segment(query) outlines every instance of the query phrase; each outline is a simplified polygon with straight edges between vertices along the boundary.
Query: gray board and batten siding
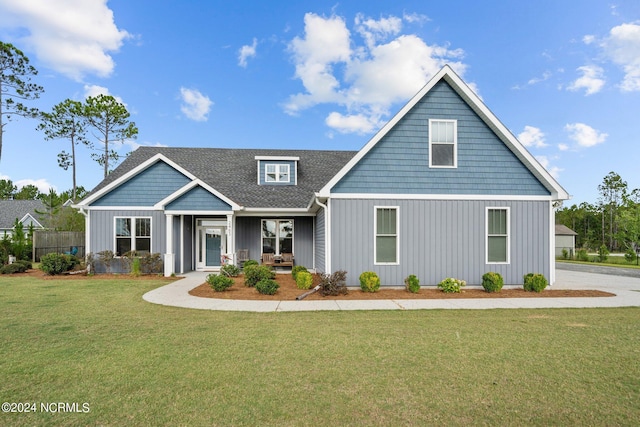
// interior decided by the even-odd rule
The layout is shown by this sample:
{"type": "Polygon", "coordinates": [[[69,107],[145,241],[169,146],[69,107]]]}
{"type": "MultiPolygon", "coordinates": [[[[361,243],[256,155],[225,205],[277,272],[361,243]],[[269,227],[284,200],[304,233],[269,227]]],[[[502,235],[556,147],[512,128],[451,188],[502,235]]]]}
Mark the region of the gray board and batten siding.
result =
{"type": "Polygon", "coordinates": [[[454,90],[446,81],[440,81],[331,189],[331,193],[428,194],[508,195],[547,196],[551,193],[543,185],[454,90]],[[429,168],[428,119],[446,119],[457,120],[457,168],[429,168]]]}
{"type": "Polygon", "coordinates": [[[551,277],[550,234],[542,231],[550,229],[550,201],[425,200],[333,199],[331,210],[332,270],[347,270],[348,286],[358,286],[358,276],[365,271],[375,271],[380,277],[382,286],[401,286],[408,275],[415,274],[423,286],[434,286],[448,276],[464,280],[470,285],[480,285],[484,272],[495,271],[502,275],[506,284],[520,285],[526,273],[543,273],[547,278],[551,277]],[[376,206],[397,206],[399,218],[398,242],[400,251],[398,265],[374,265],[374,222],[376,206]],[[486,211],[487,207],[510,207],[510,264],[486,264],[486,211]]]}

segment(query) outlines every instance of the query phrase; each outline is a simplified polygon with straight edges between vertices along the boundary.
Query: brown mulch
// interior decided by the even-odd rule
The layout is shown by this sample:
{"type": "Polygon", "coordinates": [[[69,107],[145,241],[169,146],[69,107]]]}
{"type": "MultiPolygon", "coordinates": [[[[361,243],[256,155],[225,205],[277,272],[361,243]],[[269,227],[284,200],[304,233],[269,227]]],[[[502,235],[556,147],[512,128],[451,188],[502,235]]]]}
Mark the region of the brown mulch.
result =
{"type": "Polygon", "coordinates": [[[49,275],[38,269],[32,269],[22,273],[11,274],[10,276],[21,277],[30,277],[45,280],[80,280],[103,279],[107,278],[117,280],[149,280],[166,279],[169,281],[180,279],[182,277],[166,277],[155,274],[142,275],[135,277],[128,274],[97,274],[89,276],[85,273],[75,274],[49,275]]]}
{"type": "MultiPolygon", "coordinates": [[[[548,289],[540,293],[532,292],[526,292],[522,289],[503,289],[498,293],[489,293],[481,289],[463,289],[461,293],[445,293],[434,287],[432,288],[423,288],[415,294],[402,289],[382,289],[374,293],[363,292],[359,289],[351,290],[345,295],[324,297],[317,292],[305,298],[305,300],[337,299],[342,300],[406,299],[445,299],[468,298],[530,298],[553,297],[605,297],[616,296],[611,293],[595,290],[562,290],[548,289]]],[[[207,298],[257,300],[294,300],[306,291],[297,288],[295,282],[290,274],[278,274],[276,280],[280,287],[275,295],[262,295],[254,288],[245,286],[243,276],[234,278],[234,285],[223,292],[216,292],[206,283],[191,290],[190,295],[207,298]]],[[[319,282],[316,276],[314,286],[319,282]]]]}

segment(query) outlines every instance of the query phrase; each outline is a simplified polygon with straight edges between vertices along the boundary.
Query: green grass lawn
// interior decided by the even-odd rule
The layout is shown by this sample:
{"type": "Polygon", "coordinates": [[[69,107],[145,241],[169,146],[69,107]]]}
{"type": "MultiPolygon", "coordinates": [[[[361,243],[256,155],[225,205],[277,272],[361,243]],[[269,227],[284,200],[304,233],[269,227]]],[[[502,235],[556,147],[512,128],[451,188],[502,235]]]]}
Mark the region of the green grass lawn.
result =
{"type": "Polygon", "coordinates": [[[129,281],[92,278],[85,280],[45,280],[0,276],[0,331],[0,401],[5,402],[37,402],[38,413],[0,413],[0,425],[278,425],[342,426],[347,425],[637,425],[640,414],[640,308],[603,309],[366,311],[362,312],[238,313],[190,310],[153,305],[142,301],[142,294],[164,283],[164,279],[129,281]],[[40,413],[41,402],[89,403],[89,413],[40,413]]]}

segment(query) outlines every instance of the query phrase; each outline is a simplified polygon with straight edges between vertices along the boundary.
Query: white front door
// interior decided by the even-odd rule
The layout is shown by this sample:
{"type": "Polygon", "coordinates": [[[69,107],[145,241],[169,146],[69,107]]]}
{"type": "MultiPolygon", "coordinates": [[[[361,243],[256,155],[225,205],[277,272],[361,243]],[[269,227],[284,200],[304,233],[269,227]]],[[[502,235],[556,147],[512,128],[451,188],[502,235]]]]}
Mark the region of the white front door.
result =
{"type": "Polygon", "coordinates": [[[196,270],[212,270],[219,269],[222,263],[222,257],[226,252],[226,227],[213,224],[212,220],[210,225],[204,220],[200,222],[204,225],[198,225],[196,229],[196,270]]]}

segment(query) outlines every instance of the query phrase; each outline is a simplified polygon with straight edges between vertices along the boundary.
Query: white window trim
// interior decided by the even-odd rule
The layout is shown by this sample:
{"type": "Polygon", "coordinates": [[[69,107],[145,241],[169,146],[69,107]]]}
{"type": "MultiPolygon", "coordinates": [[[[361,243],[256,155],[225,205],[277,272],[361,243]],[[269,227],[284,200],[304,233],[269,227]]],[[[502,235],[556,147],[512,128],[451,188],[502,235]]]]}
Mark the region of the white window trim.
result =
{"type": "Polygon", "coordinates": [[[264,247],[264,240],[266,237],[262,234],[263,230],[262,222],[267,221],[276,221],[276,237],[275,235],[276,243],[276,252],[273,254],[278,256],[282,255],[280,252],[279,242],[280,236],[279,237],[280,230],[279,223],[289,221],[292,223],[292,237],[291,235],[292,243],[292,253],[295,253],[295,223],[294,219],[280,218],[261,218],[260,248],[261,254],[264,247]]]}
{"type": "Polygon", "coordinates": [[[486,264],[491,265],[506,265],[510,264],[510,248],[511,232],[510,207],[496,206],[487,206],[485,209],[485,260],[486,264]],[[507,223],[506,227],[507,235],[506,262],[491,262],[488,260],[489,254],[489,230],[488,217],[489,210],[506,210],[507,216],[507,223]]]}
{"type": "MultiPolygon", "coordinates": [[[[119,236],[117,236],[117,219],[130,219],[132,224],[131,229],[132,235],[128,237],[132,240],[131,249],[132,251],[136,250],[135,244],[137,236],[136,234],[135,219],[149,219],[150,223],[150,237],[149,235],[150,243],[150,252],[153,253],[153,218],[150,216],[115,216],[113,224],[114,224],[113,233],[113,249],[114,255],[117,251],[117,239],[119,236]]],[[[121,256],[116,256],[116,258],[121,258],[121,256]]],[[[146,238],[147,236],[140,236],[146,238]]],[[[120,236],[121,238],[126,236],[120,236]]]]}
{"type": "Polygon", "coordinates": [[[264,183],[291,183],[290,165],[281,163],[265,163],[264,172],[264,183]],[[268,166],[275,166],[275,179],[270,179],[268,175],[268,166]],[[287,180],[281,180],[280,177],[283,173],[283,169],[286,169],[286,174],[288,178],[287,180]]]}
{"type": "Polygon", "coordinates": [[[386,206],[382,205],[380,206],[374,206],[373,238],[373,251],[374,265],[400,265],[400,217],[399,206],[386,206]],[[396,262],[378,262],[377,259],[377,225],[378,209],[396,209],[396,231],[395,235],[396,239],[396,262]]]}
{"type": "Polygon", "coordinates": [[[428,145],[429,155],[429,168],[437,168],[452,169],[457,168],[457,150],[458,146],[457,131],[457,120],[441,119],[429,119],[429,141],[428,145]],[[432,138],[433,132],[431,132],[432,126],[434,122],[442,122],[453,123],[454,140],[453,143],[434,142],[441,145],[448,144],[453,145],[453,165],[434,165],[432,161],[433,157],[432,154],[432,145],[433,143],[432,138]]]}

